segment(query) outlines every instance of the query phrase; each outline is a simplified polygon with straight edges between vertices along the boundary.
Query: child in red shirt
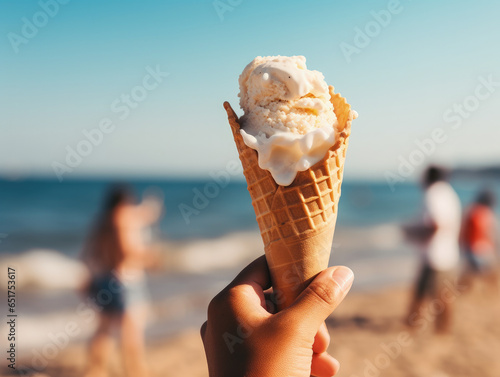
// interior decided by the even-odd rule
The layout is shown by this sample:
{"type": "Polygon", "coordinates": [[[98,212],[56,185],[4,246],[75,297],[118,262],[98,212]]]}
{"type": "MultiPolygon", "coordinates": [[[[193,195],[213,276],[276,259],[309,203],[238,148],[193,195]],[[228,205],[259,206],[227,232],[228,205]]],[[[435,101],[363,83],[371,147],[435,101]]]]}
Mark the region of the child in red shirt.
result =
{"type": "Polygon", "coordinates": [[[494,267],[496,242],[495,238],[496,222],[494,211],[495,199],[493,193],[489,191],[482,191],[478,196],[475,202],[471,205],[466,214],[462,234],[462,241],[465,251],[467,260],[470,267],[474,272],[484,272],[489,271],[494,267]]]}

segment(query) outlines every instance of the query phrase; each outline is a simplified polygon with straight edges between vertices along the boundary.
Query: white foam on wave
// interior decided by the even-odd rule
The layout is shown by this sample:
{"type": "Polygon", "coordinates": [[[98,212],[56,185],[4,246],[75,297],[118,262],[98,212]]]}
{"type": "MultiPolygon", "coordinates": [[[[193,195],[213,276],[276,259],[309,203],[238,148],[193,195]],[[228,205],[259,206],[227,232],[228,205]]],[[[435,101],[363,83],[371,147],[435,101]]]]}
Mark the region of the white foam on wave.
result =
{"type": "Polygon", "coordinates": [[[367,233],[370,240],[370,244],[375,248],[379,250],[383,250],[392,248],[396,247],[404,241],[403,233],[400,226],[396,224],[381,224],[370,228],[367,233]]]}
{"type": "MultiPolygon", "coordinates": [[[[79,261],[66,256],[58,251],[41,249],[34,249],[15,255],[6,255],[1,258],[1,264],[15,268],[18,272],[16,275],[16,288],[19,289],[30,287],[46,289],[76,289],[80,288],[87,277],[87,270],[83,263],[79,261]]],[[[2,287],[7,287],[7,274],[2,274],[2,287]]]]}
{"type": "Polygon", "coordinates": [[[235,233],[216,239],[208,239],[184,242],[174,246],[176,248],[170,253],[167,268],[185,272],[196,273],[202,273],[217,270],[244,266],[248,262],[256,258],[264,253],[263,248],[262,240],[258,232],[247,233],[235,233]]]}

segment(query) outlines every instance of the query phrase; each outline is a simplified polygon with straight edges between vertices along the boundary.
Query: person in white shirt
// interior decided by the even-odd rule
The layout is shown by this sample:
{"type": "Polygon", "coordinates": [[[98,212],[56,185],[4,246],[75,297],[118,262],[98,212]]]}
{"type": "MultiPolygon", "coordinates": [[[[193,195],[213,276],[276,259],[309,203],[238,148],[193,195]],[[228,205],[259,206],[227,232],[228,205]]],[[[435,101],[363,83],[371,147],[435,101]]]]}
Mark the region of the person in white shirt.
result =
{"type": "Polygon", "coordinates": [[[424,175],[423,183],[425,191],[424,198],[424,216],[418,232],[419,238],[421,249],[421,269],[417,282],[408,317],[408,324],[414,327],[421,326],[430,320],[430,315],[435,318],[436,332],[449,332],[451,321],[451,305],[456,295],[455,283],[456,275],[460,260],[460,252],[459,243],[461,224],[461,206],[459,198],[447,180],[447,175],[445,170],[439,167],[432,166],[427,169],[424,175]],[[425,307],[426,299],[433,300],[424,316],[423,311],[425,307]]]}

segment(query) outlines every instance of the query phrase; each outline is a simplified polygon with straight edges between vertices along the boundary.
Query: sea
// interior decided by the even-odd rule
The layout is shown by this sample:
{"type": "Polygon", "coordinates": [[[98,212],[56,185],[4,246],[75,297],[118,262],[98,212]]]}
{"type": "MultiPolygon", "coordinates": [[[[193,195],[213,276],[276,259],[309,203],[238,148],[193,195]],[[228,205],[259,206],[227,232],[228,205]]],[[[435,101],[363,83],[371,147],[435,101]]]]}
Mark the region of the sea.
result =
{"type": "MultiPolygon", "coordinates": [[[[119,180],[101,179],[67,179],[61,182],[55,179],[39,179],[0,180],[0,233],[2,238],[0,253],[18,253],[34,248],[54,249],[71,256],[77,255],[92,223],[98,214],[107,191],[111,185],[125,183],[134,189],[138,200],[148,190],[154,189],[164,194],[165,213],[158,225],[158,235],[164,239],[179,240],[206,239],[221,237],[234,232],[257,231],[257,225],[245,181],[235,181],[227,183],[213,179],[123,179],[119,180]]],[[[348,181],[343,183],[337,227],[369,227],[384,224],[398,224],[418,214],[422,195],[419,185],[414,183],[399,183],[392,189],[386,182],[348,181]]],[[[472,200],[482,182],[462,181],[452,182],[464,205],[472,200]]],[[[489,185],[495,188],[499,185],[489,185]]]]}
{"type": "MultiPolygon", "coordinates": [[[[16,266],[19,279],[18,301],[23,318],[23,346],[29,350],[46,344],[50,333],[56,333],[69,320],[80,321],[83,330],[74,341],[87,341],[96,323],[84,323],[77,309],[83,299],[77,293],[79,282],[77,277],[82,267],[78,257],[90,229],[99,213],[107,191],[116,183],[131,185],[138,199],[151,192],[164,196],[165,213],[152,232],[155,242],[165,245],[167,268],[150,274],[148,279],[153,313],[148,332],[148,339],[166,338],[186,328],[197,327],[205,320],[208,301],[250,261],[264,252],[246,184],[243,180],[191,179],[172,178],[168,179],[130,178],[125,179],[75,178],[62,181],[46,178],[0,180],[0,267],[16,266]]],[[[417,182],[402,182],[391,188],[386,182],[348,180],[343,183],[335,236],[330,264],[344,264],[353,269],[356,277],[353,289],[367,291],[395,285],[411,285],[418,269],[418,254],[414,247],[406,243],[400,226],[419,218],[421,211],[422,190],[417,182]]],[[[488,186],[500,196],[500,180],[459,178],[451,181],[465,209],[482,187],[488,186]]],[[[1,275],[1,289],[5,289],[6,283],[1,275]]]]}

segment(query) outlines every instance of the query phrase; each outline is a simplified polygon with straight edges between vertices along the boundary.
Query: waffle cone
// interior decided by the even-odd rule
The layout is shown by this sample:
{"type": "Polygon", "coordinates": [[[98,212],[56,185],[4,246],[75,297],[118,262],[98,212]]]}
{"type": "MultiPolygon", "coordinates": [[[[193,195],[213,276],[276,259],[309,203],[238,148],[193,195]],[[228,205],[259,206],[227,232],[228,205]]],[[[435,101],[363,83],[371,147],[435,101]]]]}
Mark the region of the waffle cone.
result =
{"type": "Polygon", "coordinates": [[[224,105],[237,147],[263,241],[279,309],[289,306],[317,274],[328,266],[338,210],[338,202],[340,198],[344,164],[353,115],[349,104],[330,86],[331,99],[338,122],[337,142],[329,150],[323,159],[305,171],[299,172],[290,186],[277,185],[270,172],[259,167],[257,152],[245,144],[240,133],[239,119],[227,101],[224,105]]]}

